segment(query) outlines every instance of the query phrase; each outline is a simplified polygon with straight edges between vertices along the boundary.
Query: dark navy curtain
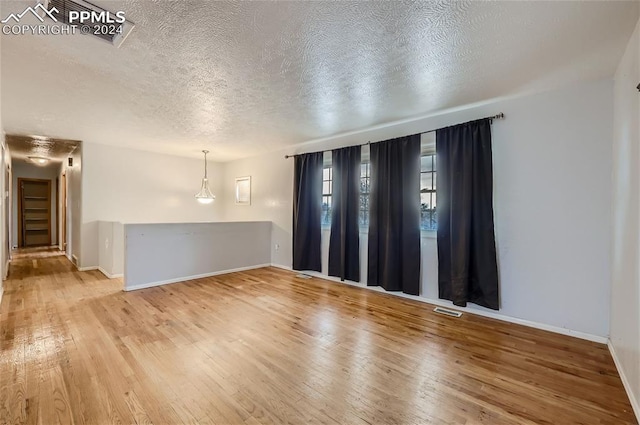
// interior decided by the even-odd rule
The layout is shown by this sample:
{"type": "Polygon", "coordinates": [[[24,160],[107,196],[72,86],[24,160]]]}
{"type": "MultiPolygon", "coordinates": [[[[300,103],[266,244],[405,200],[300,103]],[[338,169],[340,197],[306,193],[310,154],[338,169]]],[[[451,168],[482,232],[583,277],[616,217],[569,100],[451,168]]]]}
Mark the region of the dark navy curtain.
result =
{"type": "Polygon", "coordinates": [[[395,290],[419,296],[420,284],[420,150],[421,136],[418,134],[371,144],[371,173],[370,218],[368,241],[368,267],[367,286],[381,286],[387,290],[395,290]]]}
{"type": "Polygon", "coordinates": [[[360,184],[361,145],[333,150],[332,154],[333,183],[332,192],[331,232],[330,237],[328,265],[328,275],[339,277],[343,280],[360,281],[360,255],[359,232],[360,184]]]}
{"type": "Polygon", "coordinates": [[[491,120],[485,119],[441,129],[436,132],[437,190],[438,201],[437,208],[438,227],[437,232],[439,297],[452,301],[455,305],[466,306],[467,301],[496,310],[499,310],[499,290],[493,215],[493,191],[491,129],[491,120]]]}
{"type": "Polygon", "coordinates": [[[293,270],[304,270],[321,271],[321,218],[322,184],[323,152],[298,155],[294,156],[294,188],[293,211],[293,270]]]}

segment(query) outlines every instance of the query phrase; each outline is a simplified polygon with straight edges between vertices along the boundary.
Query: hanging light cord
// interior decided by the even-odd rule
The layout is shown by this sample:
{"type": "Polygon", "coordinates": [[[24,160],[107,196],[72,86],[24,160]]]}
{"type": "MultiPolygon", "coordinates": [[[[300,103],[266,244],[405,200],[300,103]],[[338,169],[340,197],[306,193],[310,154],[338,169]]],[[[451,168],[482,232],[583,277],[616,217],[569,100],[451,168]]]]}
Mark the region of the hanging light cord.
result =
{"type": "Polygon", "coordinates": [[[204,174],[204,178],[207,179],[207,155],[209,151],[207,150],[203,150],[205,163],[204,166],[205,171],[204,174]]]}

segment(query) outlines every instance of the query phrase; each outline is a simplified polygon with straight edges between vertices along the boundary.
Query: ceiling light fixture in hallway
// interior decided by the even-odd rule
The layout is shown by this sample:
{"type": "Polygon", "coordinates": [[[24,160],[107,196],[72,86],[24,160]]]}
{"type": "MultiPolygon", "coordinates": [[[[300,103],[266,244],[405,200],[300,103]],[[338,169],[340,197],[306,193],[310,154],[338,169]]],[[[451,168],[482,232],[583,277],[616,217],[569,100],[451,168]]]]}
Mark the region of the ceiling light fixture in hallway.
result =
{"type": "Polygon", "coordinates": [[[49,163],[49,159],[44,157],[34,156],[29,156],[28,159],[33,163],[37,165],[42,166],[46,165],[49,163]]]}

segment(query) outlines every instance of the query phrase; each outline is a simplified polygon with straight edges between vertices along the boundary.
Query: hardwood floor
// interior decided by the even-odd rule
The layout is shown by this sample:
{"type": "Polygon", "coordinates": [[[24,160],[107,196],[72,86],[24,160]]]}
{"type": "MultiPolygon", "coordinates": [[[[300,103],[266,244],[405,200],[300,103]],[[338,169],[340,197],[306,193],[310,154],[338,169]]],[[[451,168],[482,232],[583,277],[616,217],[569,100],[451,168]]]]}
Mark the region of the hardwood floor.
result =
{"type": "Polygon", "coordinates": [[[458,320],[433,313],[430,305],[318,279],[302,280],[283,270],[267,268],[125,293],[120,280],[108,280],[100,272],[77,272],[64,256],[15,259],[0,308],[0,423],[95,423],[128,423],[302,424],[637,424],[607,346],[466,314],[458,320]]]}

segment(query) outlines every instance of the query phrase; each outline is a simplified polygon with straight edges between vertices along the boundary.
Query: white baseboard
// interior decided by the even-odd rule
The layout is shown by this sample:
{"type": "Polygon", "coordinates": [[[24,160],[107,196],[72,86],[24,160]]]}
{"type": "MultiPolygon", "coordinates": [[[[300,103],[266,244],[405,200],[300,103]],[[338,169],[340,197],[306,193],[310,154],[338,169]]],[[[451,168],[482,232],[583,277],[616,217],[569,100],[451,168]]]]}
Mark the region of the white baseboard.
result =
{"type": "Polygon", "coordinates": [[[0,286],[0,306],[1,306],[3,295],[4,290],[3,287],[0,286]]]}
{"type": "Polygon", "coordinates": [[[497,313],[483,311],[466,307],[459,307],[452,304],[454,303],[444,300],[440,300],[409,296],[416,299],[423,298],[428,303],[455,309],[468,313],[503,321],[530,327],[577,338],[599,343],[606,344],[608,339],[607,337],[597,335],[551,325],[519,318],[504,315],[497,313]]]}
{"type": "Polygon", "coordinates": [[[5,264],[4,275],[2,278],[2,280],[6,280],[8,277],[9,269],[11,260],[9,259],[7,259],[5,264]]]}
{"type": "Polygon", "coordinates": [[[100,269],[96,266],[82,267],[77,267],[76,265],[77,270],[81,272],[91,271],[93,270],[97,270],[100,269]]]}
{"type": "MultiPolygon", "coordinates": [[[[278,264],[272,263],[271,266],[277,268],[292,272],[296,272],[297,274],[297,271],[293,270],[290,266],[286,266],[278,264]]],[[[305,273],[306,275],[306,272],[305,273]]]]}
{"type": "MultiPolygon", "coordinates": [[[[363,283],[348,281],[342,281],[338,278],[325,275],[321,273],[312,271],[303,271],[302,273],[318,278],[354,286],[399,297],[410,299],[438,306],[441,306],[471,314],[526,326],[591,341],[604,344],[608,343],[608,338],[601,336],[591,334],[546,324],[528,320],[480,310],[467,307],[459,307],[452,304],[454,303],[444,300],[432,299],[421,296],[417,296],[401,293],[403,292],[389,292],[380,287],[374,286],[368,286],[363,283]]],[[[272,264],[273,267],[295,272],[291,267],[277,264],[272,264]]]]}
{"type": "Polygon", "coordinates": [[[617,355],[614,347],[610,339],[607,344],[615,365],[631,404],[635,414],[637,420],[640,421],[640,401],[636,399],[629,382],[625,374],[620,361],[617,355]]]}
{"type": "Polygon", "coordinates": [[[101,267],[99,265],[97,269],[98,270],[108,278],[111,279],[119,278],[123,277],[123,275],[122,273],[118,274],[111,274],[109,273],[101,267]]]}
{"type": "Polygon", "coordinates": [[[219,275],[255,269],[267,267],[272,265],[268,263],[266,264],[262,264],[231,269],[206,273],[198,275],[189,276],[166,280],[147,283],[140,284],[127,287],[126,280],[124,290],[125,291],[131,291],[164,285],[175,283],[183,282],[191,280],[209,277],[219,275]]]}

